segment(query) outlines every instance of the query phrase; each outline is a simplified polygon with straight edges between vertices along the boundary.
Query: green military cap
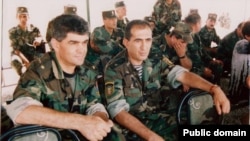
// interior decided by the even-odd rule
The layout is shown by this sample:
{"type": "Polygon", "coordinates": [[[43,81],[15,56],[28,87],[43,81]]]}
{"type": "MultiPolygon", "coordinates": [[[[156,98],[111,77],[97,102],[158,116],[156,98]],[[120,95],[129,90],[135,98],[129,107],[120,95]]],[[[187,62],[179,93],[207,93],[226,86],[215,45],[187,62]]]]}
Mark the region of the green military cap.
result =
{"type": "Polygon", "coordinates": [[[194,42],[193,41],[193,39],[191,35],[192,31],[191,27],[187,24],[183,22],[178,22],[172,30],[171,32],[175,32],[179,34],[185,42],[190,43],[194,42]]]}
{"type": "Polygon", "coordinates": [[[217,14],[213,13],[209,13],[208,15],[208,19],[215,20],[215,22],[217,18],[217,14]]]}
{"type": "Polygon", "coordinates": [[[77,7],[73,5],[67,5],[65,6],[64,7],[64,14],[76,14],[77,10],[77,7]]]}
{"type": "Polygon", "coordinates": [[[115,3],[115,8],[120,7],[126,6],[125,5],[124,1],[120,1],[115,3]]]}
{"type": "Polygon", "coordinates": [[[198,14],[198,9],[190,9],[189,14],[198,14]]]}
{"type": "Polygon", "coordinates": [[[144,20],[150,22],[155,22],[155,19],[151,16],[146,16],[145,15],[144,20]]]}
{"type": "Polygon", "coordinates": [[[103,11],[102,13],[102,17],[105,18],[116,18],[116,15],[114,10],[109,10],[111,11],[103,11]]]}
{"type": "Polygon", "coordinates": [[[17,7],[17,14],[28,14],[28,9],[27,8],[22,6],[23,7],[17,7]]]}

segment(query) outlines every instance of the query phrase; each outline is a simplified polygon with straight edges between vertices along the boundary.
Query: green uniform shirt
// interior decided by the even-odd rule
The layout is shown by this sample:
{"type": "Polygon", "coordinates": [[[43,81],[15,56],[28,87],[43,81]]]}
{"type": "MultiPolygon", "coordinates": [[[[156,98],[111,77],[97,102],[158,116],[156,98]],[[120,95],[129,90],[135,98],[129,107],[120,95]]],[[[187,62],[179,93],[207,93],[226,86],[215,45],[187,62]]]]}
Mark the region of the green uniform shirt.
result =
{"type": "Polygon", "coordinates": [[[13,51],[17,50],[21,51],[28,60],[31,61],[35,58],[36,53],[36,49],[32,46],[34,41],[36,37],[41,37],[39,29],[31,24],[32,25],[27,26],[27,30],[23,31],[19,25],[10,29],[9,32],[10,45],[12,48],[12,54],[13,52],[13,51]]]}
{"type": "Polygon", "coordinates": [[[44,107],[48,107],[59,111],[66,112],[73,112],[83,114],[89,114],[93,113],[97,111],[107,112],[102,104],[98,104],[100,101],[100,96],[96,86],[96,76],[98,75],[91,70],[83,66],[77,66],[75,73],[75,85],[73,90],[69,82],[65,77],[61,68],[55,56],[54,52],[49,52],[42,57],[32,62],[30,66],[20,79],[18,84],[14,92],[14,100],[7,109],[9,116],[13,119],[28,105],[40,102],[44,107]]]}
{"type": "Polygon", "coordinates": [[[221,40],[220,39],[220,38],[217,34],[215,28],[210,31],[208,29],[205,24],[204,28],[203,26],[200,31],[199,32],[199,33],[201,40],[203,46],[206,47],[210,48],[211,47],[211,43],[214,42],[218,45],[219,45],[221,40]]]}
{"type": "Polygon", "coordinates": [[[182,16],[181,5],[179,1],[177,0],[173,0],[171,5],[166,4],[166,1],[164,0],[158,0],[155,4],[153,8],[154,11],[153,12],[156,19],[156,25],[157,31],[158,31],[162,32],[158,34],[160,34],[165,31],[166,32],[168,32],[171,27],[176,25],[176,23],[180,21],[182,16]]]}
{"type": "Polygon", "coordinates": [[[104,75],[105,85],[105,93],[108,105],[107,108],[112,118],[113,118],[122,110],[130,111],[129,112],[140,120],[147,126],[164,137],[169,134],[168,130],[171,130],[168,125],[174,125],[175,119],[168,115],[163,116],[167,111],[162,110],[160,103],[162,99],[160,95],[161,81],[166,81],[168,85],[175,88],[181,85],[176,79],[180,74],[187,70],[180,66],[176,66],[171,63],[167,63],[165,61],[157,59],[154,62],[153,59],[146,59],[142,65],[143,69],[142,74],[142,80],[140,79],[137,71],[129,61],[126,50],[125,50],[116,56],[107,64],[104,75]],[[165,125],[163,126],[159,126],[159,121],[165,125]],[[167,123],[165,124],[161,122],[167,123]]]}
{"type": "Polygon", "coordinates": [[[91,35],[90,42],[94,42],[92,43],[99,49],[97,50],[92,49],[90,45],[89,46],[86,58],[87,61],[92,63],[98,69],[101,74],[105,65],[109,60],[111,58],[117,54],[119,52],[125,48],[122,45],[122,40],[124,36],[124,32],[120,29],[118,28],[113,30],[113,33],[111,34],[106,30],[104,26],[100,26],[102,27],[96,27],[92,33],[91,35]]]}

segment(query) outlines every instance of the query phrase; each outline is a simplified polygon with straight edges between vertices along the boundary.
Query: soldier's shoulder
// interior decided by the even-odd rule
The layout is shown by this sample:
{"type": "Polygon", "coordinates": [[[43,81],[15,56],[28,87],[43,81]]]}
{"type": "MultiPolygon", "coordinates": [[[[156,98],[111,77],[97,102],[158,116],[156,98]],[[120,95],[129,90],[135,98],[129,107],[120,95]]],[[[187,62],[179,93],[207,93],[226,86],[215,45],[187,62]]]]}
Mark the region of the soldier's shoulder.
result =
{"type": "Polygon", "coordinates": [[[122,51],[115,56],[115,57],[111,59],[107,65],[108,68],[116,70],[115,69],[127,62],[127,60],[125,56],[125,51],[126,50],[122,51]]]}
{"type": "Polygon", "coordinates": [[[50,55],[48,54],[50,53],[47,53],[43,55],[43,56],[32,61],[31,65],[32,63],[32,67],[33,65],[35,67],[44,65],[48,63],[49,61],[50,63],[52,59],[50,55]]]}
{"type": "Polygon", "coordinates": [[[121,28],[117,27],[114,31],[116,32],[120,32],[123,33],[125,31],[121,28]]]}
{"type": "Polygon", "coordinates": [[[97,27],[93,30],[92,35],[91,37],[94,38],[101,38],[102,39],[104,37],[109,36],[109,34],[105,29],[104,27],[97,27]]]}
{"type": "Polygon", "coordinates": [[[13,33],[17,31],[19,28],[16,26],[11,28],[7,31],[10,33],[13,33]]]}
{"type": "Polygon", "coordinates": [[[106,29],[102,26],[98,26],[100,27],[95,27],[93,31],[93,33],[100,32],[104,32],[105,30],[106,29]]]}

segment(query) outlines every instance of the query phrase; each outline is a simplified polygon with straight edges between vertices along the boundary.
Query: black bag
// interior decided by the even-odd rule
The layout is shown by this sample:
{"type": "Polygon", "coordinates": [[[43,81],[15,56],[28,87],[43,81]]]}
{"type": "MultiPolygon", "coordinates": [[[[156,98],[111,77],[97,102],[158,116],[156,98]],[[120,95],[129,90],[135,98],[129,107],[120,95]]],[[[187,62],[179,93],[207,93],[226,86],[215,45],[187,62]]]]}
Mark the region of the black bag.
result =
{"type": "Polygon", "coordinates": [[[196,89],[198,90],[193,90],[186,94],[181,100],[177,110],[177,124],[182,125],[180,124],[195,125],[215,124],[221,124],[222,122],[222,116],[219,116],[217,113],[215,106],[213,102],[213,98],[210,93],[202,90],[196,89]]]}

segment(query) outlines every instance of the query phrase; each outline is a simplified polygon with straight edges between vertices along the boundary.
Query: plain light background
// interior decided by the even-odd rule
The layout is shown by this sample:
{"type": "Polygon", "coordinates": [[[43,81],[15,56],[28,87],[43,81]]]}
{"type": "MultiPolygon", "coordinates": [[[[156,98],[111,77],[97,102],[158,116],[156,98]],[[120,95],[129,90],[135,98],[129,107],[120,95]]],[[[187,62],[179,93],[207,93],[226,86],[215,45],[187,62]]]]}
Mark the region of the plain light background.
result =
{"type": "MultiPolygon", "coordinates": [[[[63,13],[63,7],[68,4],[72,4],[77,6],[77,14],[89,21],[90,25],[91,31],[98,26],[102,26],[102,19],[101,15],[102,11],[114,9],[114,3],[120,0],[3,0],[0,2],[1,10],[1,19],[0,23],[1,27],[0,31],[1,31],[0,41],[1,49],[1,67],[5,68],[10,66],[10,53],[11,49],[9,45],[8,30],[12,27],[17,25],[16,12],[16,8],[19,6],[25,6],[28,8],[30,16],[29,22],[33,24],[39,28],[45,40],[45,34],[47,26],[48,21],[58,15],[63,13]],[[89,7],[86,6],[89,4],[89,7]]],[[[204,25],[207,18],[208,13],[217,13],[219,18],[224,12],[228,14],[231,21],[229,29],[221,28],[217,21],[216,29],[221,38],[226,34],[234,30],[241,21],[250,20],[250,0],[178,0],[181,2],[182,12],[182,18],[185,18],[190,9],[198,9],[201,16],[203,25],[204,25]]],[[[153,10],[153,6],[156,0],[123,0],[127,6],[127,16],[129,20],[138,19],[142,19],[146,16],[150,15],[153,10]]]]}

